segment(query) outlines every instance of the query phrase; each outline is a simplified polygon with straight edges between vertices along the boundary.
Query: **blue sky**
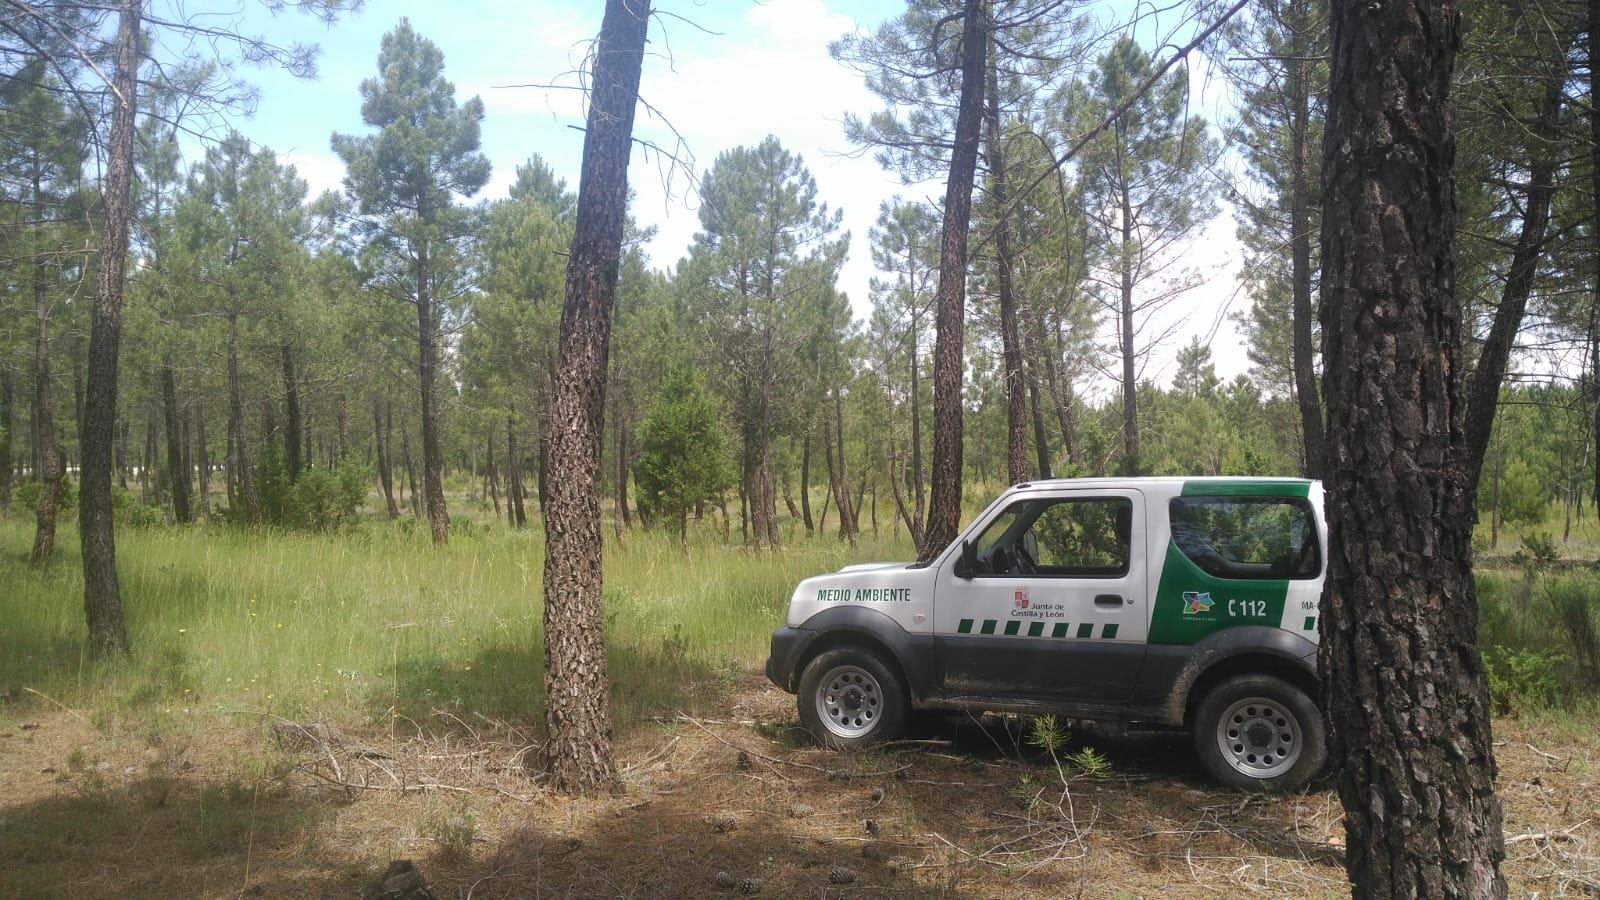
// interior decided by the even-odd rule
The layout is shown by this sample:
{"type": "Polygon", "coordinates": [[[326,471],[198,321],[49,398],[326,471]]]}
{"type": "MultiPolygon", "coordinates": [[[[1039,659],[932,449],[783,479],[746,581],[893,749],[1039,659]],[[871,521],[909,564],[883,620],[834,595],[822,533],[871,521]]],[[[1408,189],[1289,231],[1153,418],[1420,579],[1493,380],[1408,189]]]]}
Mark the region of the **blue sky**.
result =
{"type": "MultiPolygon", "coordinates": [[[[601,0],[473,0],[469,2],[370,0],[364,10],[329,27],[297,14],[268,15],[248,3],[241,28],[281,41],[314,42],[322,47],[318,78],[307,82],[267,68],[246,73],[260,89],[260,104],[251,118],[234,123],[245,135],[287,157],[316,191],[338,188],[343,168],[328,147],[333,131],[362,133],[358,84],[375,73],[379,39],[403,17],[441,48],[459,99],[480,95],[487,109],[481,137],[495,172],[482,197],[503,197],[518,164],[537,152],[574,186],[581,150],[582,97],[575,91],[500,86],[551,83],[574,85],[586,42],[599,30],[601,0]]],[[[827,43],[849,31],[872,28],[905,7],[899,0],[683,0],[656,4],[694,24],[659,15],[651,27],[651,50],[642,79],[642,95],[683,135],[698,170],[704,170],[720,151],[774,134],[792,151],[802,154],[817,180],[821,200],[844,211],[844,227],[852,233],[852,250],[839,279],[862,317],[868,309],[867,286],[872,270],[866,237],[881,202],[898,193],[910,197],[938,196],[943,184],[905,186],[866,156],[853,156],[840,126],[845,111],[867,114],[880,106],[856,75],[828,58],[827,43]]],[[[635,149],[630,175],[636,219],[659,230],[649,248],[654,266],[670,267],[684,251],[698,225],[691,183],[665,161],[635,149]]],[[[1146,376],[1164,380],[1171,355],[1189,334],[1208,335],[1219,307],[1235,294],[1233,224],[1225,215],[1195,245],[1197,263],[1211,278],[1169,315],[1188,316],[1171,348],[1157,356],[1146,376]]],[[[1220,372],[1227,378],[1249,366],[1230,324],[1223,324],[1212,344],[1220,372]]],[[[674,135],[662,119],[640,110],[635,135],[672,148],[674,135]]],[[[1198,100],[1212,106],[1219,97],[1214,83],[1198,100]]],[[[1116,0],[1104,6],[1113,12],[1124,4],[1116,0]]]]}

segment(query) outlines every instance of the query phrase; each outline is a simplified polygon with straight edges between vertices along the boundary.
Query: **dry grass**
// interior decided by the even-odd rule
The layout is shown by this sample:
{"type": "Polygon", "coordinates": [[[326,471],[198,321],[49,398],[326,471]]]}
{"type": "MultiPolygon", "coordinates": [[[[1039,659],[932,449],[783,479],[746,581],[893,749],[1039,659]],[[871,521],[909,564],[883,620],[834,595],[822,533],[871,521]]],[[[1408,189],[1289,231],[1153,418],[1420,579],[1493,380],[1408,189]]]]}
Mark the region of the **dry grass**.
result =
{"type": "MultiPolygon", "coordinates": [[[[720,718],[675,716],[636,730],[621,742],[626,788],[619,795],[573,801],[546,795],[521,764],[534,738],[515,725],[463,721],[450,712],[357,731],[267,718],[189,730],[178,711],[167,721],[103,720],[36,705],[0,730],[0,874],[9,896],[120,897],[352,896],[392,858],[413,858],[443,898],[739,895],[742,887],[781,897],[1331,896],[1344,893],[1340,815],[1331,793],[1264,799],[1218,790],[1197,771],[1180,736],[1080,737],[1110,756],[1116,773],[1104,778],[1066,776],[1025,744],[1004,719],[945,723],[916,742],[860,756],[825,753],[799,738],[792,699],[749,674],[725,689],[720,718]],[[717,874],[731,875],[733,887],[717,888],[717,874]]],[[[1554,895],[1592,893],[1600,876],[1600,738],[1574,722],[1546,718],[1499,722],[1499,753],[1513,893],[1554,895]]]]}

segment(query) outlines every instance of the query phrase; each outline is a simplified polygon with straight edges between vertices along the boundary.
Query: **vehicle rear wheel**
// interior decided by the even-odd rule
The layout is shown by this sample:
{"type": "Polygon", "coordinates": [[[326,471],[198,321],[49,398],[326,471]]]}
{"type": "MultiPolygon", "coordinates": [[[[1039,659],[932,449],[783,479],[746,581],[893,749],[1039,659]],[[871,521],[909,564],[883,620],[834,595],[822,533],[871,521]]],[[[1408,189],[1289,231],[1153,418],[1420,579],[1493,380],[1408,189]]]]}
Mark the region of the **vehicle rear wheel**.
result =
{"type": "Polygon", "coordinates": [[[802,673],[797,694],[797,703],[802,723],[821,745],[836,749],[854,749],[887,740],[899,734],[906,720],[909,704],[906,688],[896,670],[876,653],[860,648],[846,647],[823,652],[809,662],[802,673]]]}
{"type": "Polygon", "coordinates": [[[1207,770],[1220,782],[1243,790],[1262,792],[1292,792],[1305,786],[1323,769],[1327,759],[1325,720],[1320,710],[1305,693],[1284,679],[1266,675],[1241,675],[1216,684],[1201,700],[1194,717],[1193,726],[1196,749],[1207,770]]]}

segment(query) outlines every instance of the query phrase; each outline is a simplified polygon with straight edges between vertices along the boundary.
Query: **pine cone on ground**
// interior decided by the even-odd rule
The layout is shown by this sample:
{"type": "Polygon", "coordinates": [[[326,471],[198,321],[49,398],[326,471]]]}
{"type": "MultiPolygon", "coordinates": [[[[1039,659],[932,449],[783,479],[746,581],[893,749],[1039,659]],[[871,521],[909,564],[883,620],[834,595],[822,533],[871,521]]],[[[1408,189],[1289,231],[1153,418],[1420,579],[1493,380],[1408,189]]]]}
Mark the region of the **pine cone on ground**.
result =
{"type": "Polygon", "coordinates": [[[856,873],[852,870],[846,867],[835,867],[829,873],[828,878],[829,884],[840,885],[845,885],[853,883],[856,879],[856,873]]]}
{"type": "Polygon", "coordinates": [[[715,886],[722,889],[729,889],[735,887],[739,881],[731,874],[725,871],[718,871],[713,875],[712,880],[715,886]]]}

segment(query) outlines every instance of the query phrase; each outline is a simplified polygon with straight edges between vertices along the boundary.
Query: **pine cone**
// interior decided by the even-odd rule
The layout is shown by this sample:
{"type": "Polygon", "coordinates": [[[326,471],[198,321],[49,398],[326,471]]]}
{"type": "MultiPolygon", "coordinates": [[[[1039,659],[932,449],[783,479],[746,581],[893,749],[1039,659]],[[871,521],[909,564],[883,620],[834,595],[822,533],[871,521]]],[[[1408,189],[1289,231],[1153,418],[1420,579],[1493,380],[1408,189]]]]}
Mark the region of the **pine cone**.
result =
{"type": "Polygon", "coordinates": [[[738,886],[742,894],[753,895],[759,893],[762,885],[759,879],[752,877],[745,877],[739,881],[738,886]]]}
{"type": "Polygon", "coordinates": [[[844,867],[835,867],[829,873],[828,878],[829,884],[840,885],[845,885],[853,883],[856,879],[856,873],[851,869],[844,867]]]}
{"type": "Polygon", "coordinates": [[[718,871],[713,875],[712,880],[715,886],[721,889],[730,889],[736,886],[738,881],[733,875],[725,871],[718,871]]]}
{"type": "Polygon", "coordinates": [[[803,803],[795,803],[790,806],[788,810],[788,816],[791,818],[805,818],[811,816],[814,811],[810,805],[803,803]]]}
{"type": "Polygon", "coordinates": [[[752,766],[751,758],[746,751],[740,749],[736,761],[736,770],[740,772],[745,772],[750,770],[752,766]]]}
{"type": "Polygon", "coordinates": [[[725,833],[733,831],[737,826],[737,821],[732,815],[719,815],[711,819],[710,823],[715,831],[719,833],[725,833]]]}

